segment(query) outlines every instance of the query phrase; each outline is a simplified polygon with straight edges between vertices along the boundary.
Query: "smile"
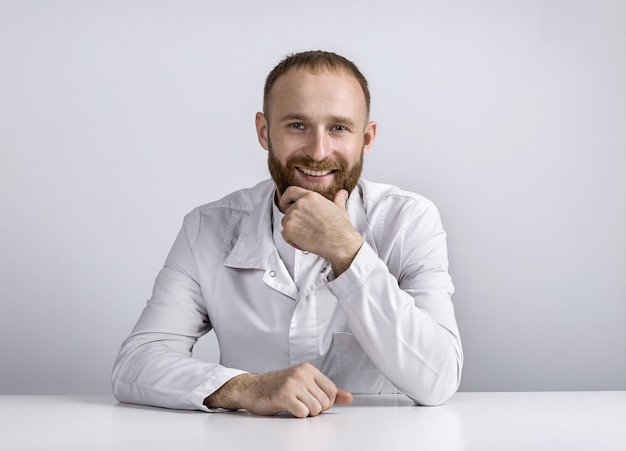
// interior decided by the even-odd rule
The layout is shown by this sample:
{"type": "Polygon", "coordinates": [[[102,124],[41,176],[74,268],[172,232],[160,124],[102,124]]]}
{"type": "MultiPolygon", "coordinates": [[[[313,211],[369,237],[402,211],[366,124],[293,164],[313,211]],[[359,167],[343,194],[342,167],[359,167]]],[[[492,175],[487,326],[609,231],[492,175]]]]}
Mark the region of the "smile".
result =
{"type": "Polygon", "coordinates": [[[309,176],[320,177],[325,176],[335,171],[333,170],[314,170],[306,168],[301,167],[297,167],[296,169],[304,174],[309,176]]]}

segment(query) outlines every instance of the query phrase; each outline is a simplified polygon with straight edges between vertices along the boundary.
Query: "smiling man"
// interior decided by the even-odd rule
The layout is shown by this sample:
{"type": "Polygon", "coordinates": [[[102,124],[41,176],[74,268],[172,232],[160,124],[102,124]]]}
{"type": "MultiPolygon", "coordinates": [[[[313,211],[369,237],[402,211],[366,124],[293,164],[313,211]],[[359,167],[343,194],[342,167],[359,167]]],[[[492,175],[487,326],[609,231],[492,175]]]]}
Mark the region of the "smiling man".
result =
{"type": "Polygon", "coordinates": [[[451,297],[454,289],[449,275],[445,235],[436,207],[425,198],[389,185],[369,182],[361,178],[364,157],[374,144],[377,124],[369,119],[370,95],[366,79],[352,62],[331,52],[313,51],[290,55],[275,67],[266,79],[263,112],[255,115],[259,143],[268,153],[268,166],[272,179],[195,209],[187,217],[155,284],[152,296],[128,339],[123,344],[113,370],[113,390],[119,401],[175,408],[213,411],[241,409],[264,416],[286,411],[298,417],[315,416],[337,403],[350,403],[353,393],[404,393],[420,405],[436,405],[448,399],[458,388],[464,358],[451,297]],[[220,346],[220,363],[193,359],[192,348],[198,338],[213,329],[220,346]]]}

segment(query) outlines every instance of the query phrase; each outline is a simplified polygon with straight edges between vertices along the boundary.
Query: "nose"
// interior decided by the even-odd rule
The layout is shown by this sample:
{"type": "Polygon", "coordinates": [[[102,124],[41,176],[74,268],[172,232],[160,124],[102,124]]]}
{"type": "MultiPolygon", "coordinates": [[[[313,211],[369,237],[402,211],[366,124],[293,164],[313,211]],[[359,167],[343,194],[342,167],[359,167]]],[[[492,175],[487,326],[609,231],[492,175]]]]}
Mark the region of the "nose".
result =
{"type": "Polygon", "coordinates": [[[316,132],[311,134],[309,143],[308,148],[308,153],[310,157],[317,161],[321,161],[330,155],[331,151],[330,146],[330,141],[328,136],[325,130],[321,129],[320,130],[316,130],[316,132]]]}

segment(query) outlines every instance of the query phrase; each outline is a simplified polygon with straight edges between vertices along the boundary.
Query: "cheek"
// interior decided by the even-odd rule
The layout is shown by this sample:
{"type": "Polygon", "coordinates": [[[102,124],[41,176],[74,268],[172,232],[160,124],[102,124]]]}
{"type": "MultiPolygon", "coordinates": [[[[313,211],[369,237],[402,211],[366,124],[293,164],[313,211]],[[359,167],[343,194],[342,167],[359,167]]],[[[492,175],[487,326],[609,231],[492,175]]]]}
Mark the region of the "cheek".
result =
{"type": "Polygon", "coordinates": [[[303,148],[302,142],[296,138],[282,136],[284,137],[279,137],[276,141],[272,140],[272,144],[274,152],[277,158],[283,162],[285,162],[289,157],[298,152],[298,150],[303,148]]]}
{"type": "Polygon", "coordinates": [[[343,150],[343,155],[346,160],[351,164],[353,164],[360,161],[363,150],[363,140],[354,140],[347,145],[343,150]]]}

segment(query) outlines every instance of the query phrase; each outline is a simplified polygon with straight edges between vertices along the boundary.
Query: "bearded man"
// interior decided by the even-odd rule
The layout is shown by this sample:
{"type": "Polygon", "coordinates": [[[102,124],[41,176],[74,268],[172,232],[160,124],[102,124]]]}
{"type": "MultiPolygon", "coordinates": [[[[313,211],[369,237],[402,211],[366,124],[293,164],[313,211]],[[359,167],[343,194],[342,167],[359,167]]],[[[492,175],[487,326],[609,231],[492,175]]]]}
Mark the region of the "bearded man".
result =
{"type": "Polygon", "coordinates": [[[438,405],[457,392],[464,358],[452,301],[453,287],[448,271],[446,237],[436,206],[422,196],[361,178],[363,161],[375,141],[377,124],[369,119],[370,95],[367,81],[353,62],[332,52],[312,51],[289,55],[272,70],[266,80],[263,111],[256,114],[256,129],[260,144],[268,153],[268,166],[272,179],[195,209],[185,217],[184,224],[156,280],[152,296],[116,359],[112,379],[114,395],[122,402],[207,411],[244,409],[263,416],[286,411],[297,417],[315,416],[337,404],[350,403],[353,393],[404,393],[420,405],[438,405]],[[196,339],[212,330],[216,333],[220,351],[220,362],[203,362],[191,356],[196,339]]]}

